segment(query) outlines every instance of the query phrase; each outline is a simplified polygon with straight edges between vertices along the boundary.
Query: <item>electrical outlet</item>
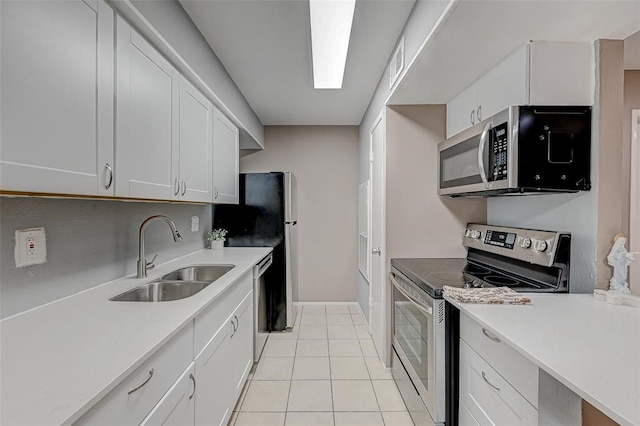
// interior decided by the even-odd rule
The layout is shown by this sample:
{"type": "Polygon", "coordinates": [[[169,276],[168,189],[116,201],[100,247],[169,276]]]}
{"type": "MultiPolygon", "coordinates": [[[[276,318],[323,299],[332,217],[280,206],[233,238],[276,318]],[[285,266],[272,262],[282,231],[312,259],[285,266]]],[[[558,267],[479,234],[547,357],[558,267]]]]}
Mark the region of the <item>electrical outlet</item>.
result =
{"type": "Polygon", "coordinates": [[[199,217],[197,216],[192,216],[191,221],[191,232],[198,232],[199,230],[199,217]]]}
{"type": "Polygon", "coordinates": [[[30,228],[32,229],[20,230],[16,230],[15,233],[15,251],[14,249],[16,267],[21,267],[38,264],[46,262],[46,240],[44,228],[30,228]]]}

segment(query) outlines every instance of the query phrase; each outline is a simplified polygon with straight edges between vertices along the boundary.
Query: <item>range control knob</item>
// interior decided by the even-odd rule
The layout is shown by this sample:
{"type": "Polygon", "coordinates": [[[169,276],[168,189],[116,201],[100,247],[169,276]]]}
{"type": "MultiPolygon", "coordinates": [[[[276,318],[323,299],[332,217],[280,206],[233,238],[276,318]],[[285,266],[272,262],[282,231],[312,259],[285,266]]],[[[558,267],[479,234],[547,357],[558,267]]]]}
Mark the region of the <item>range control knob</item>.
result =
{"type": "Polygon", "coordinates": [[[520,247],[527,249],[531,247],[532,246],[532,242],[530,238],[524,237],[523,236],[520,240],[520,247]]]}
{"type": "Polygon", "coordinates": [[[479,239],[481,236],[481,232],[477,230],[471,230],[471,232],[470,237],[474,239],[479,239]]]}
{"type": "Polygon", "coordinates": [[[471,230],[467,229],[465,229],[464,233],[464,237],[470,237],[471,235],[471,230]]]}
{"type": "Polygon", "coordinates": [[[542,240],[535,240],[533,244],[533,248],[534,250],[539,252],[543,252],[547,249],[548,245],[546,241],[542,240]]]}

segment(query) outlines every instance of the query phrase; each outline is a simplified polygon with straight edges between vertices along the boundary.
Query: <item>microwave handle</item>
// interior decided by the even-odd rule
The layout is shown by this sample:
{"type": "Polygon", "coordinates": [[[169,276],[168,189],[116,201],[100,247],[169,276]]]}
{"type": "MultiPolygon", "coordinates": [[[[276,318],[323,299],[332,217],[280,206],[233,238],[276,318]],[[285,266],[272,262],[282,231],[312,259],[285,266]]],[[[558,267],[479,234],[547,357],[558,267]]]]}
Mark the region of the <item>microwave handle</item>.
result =
{"type": "Polygon", "coordinates": [[[482,132],[479,144],[478,155],[478,159],[479,173],[483,183],[487,189],[491,189],[491,185],[488,180],[486,174],[484,164],[484,153],[486,142],[491,126],[491,121],[485,125],[485,126],[482,132]]]}

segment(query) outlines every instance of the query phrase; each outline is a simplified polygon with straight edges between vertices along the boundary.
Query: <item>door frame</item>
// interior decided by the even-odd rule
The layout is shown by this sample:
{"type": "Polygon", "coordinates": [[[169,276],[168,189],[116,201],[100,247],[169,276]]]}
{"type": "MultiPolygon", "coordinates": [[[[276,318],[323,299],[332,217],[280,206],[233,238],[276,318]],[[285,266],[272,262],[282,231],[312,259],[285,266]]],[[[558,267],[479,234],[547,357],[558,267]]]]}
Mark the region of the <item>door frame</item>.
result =
{"type": "MultiPolygon", "coordinates": [[[[631,160],[630,193],[630,204],[629,237],[630,251],[640,251],[640,109],[635,109],[631,111],[631,160]]],[[[629,282],[631,289],[640,295],[640,258],[630,264],[630,269],[629,282]]]]}
{"type": "Polygon", "coordinates": [[[369,172],[371,203],[370,237],[369,252],[370,275],[369,290],[369,323],[370,333],[374,338],[374,331],[372,327],[373,312],[372,308],[374,280],[378,280],[380,284],[381,318],[382,335],[381,346],[378,350],[380,359],[386,366],[390,366],[389,341],[389,324],[387,324],[388,312],[388,294],[386,282],[387,260],[386,249],[386,136],[385,121],[386,117],[384,105],[381,111],[371,125],[369,132],[369,172]],[[381,154],[379,159],[374,157],[373,132],[382,124],[381,154]],[[381,250],[380,259],[380,265],[379,269],[374,268],[372,251],[374,247],[374,233],[378,233],[380,240],[379,246],[381,250]],[[374,223],[373,218],[374,196],[380,196],[380,203],[382,207],[380,214],[380,223],[374,223]],[[374,161],[380,161],[382,176],[379,176],[380,188],[374,187],[374,161]]]}

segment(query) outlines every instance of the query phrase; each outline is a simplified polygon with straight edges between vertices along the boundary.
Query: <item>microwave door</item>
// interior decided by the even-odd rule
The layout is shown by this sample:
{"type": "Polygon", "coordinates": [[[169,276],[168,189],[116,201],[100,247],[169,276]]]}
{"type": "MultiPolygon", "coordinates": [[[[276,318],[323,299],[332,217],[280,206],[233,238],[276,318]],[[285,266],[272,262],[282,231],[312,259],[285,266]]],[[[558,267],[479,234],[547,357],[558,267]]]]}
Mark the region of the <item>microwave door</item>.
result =
{"type": "Polygon", "coordinates": [[[440,146],[438,166],[439,182],[439,194],[443,195],[485,191],[489,189],[486,171],[489,163],[489,157],[488,153],[490,147],[489,138],[491,123],[487,120],[458,135],[440,146]]]}

